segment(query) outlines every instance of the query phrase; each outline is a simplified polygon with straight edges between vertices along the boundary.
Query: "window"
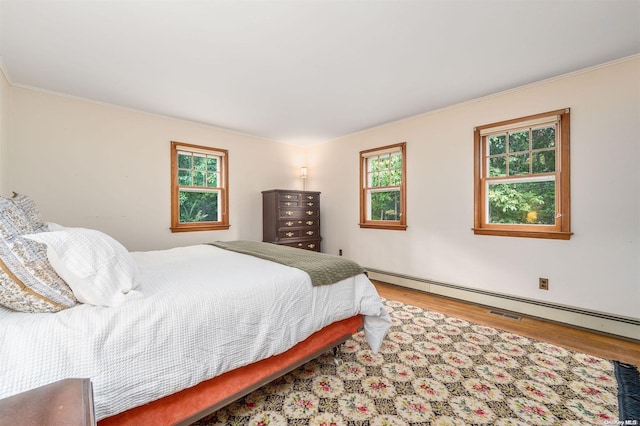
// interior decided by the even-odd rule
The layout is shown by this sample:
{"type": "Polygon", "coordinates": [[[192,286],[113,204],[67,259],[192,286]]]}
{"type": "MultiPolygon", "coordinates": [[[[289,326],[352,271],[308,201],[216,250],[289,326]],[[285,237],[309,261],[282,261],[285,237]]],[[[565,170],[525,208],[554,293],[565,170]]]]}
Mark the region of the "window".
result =
{"type": "Polygon", "coordinates": [[[565,109],[477,127],[474,131],[475,175],[475,209],[474,234],[559,239],[569,239],[571,235],[570,226],[570,175],[569,148],[570,110],[565,109]]]}
{"type": "Polygon", "coordinates": [[[171,187],[172,199],[171,228],[172,232],[180,232],[206,230],[228,229],[228,152],[225,150],[176,142],[171,142],[171,187]]]}
{"type": "Polygon", "coordinates": [[[406,230],[406,193],[405,189],[406,169],[406,142],[360,152],[360,227],[369,228],[406,230]]]}

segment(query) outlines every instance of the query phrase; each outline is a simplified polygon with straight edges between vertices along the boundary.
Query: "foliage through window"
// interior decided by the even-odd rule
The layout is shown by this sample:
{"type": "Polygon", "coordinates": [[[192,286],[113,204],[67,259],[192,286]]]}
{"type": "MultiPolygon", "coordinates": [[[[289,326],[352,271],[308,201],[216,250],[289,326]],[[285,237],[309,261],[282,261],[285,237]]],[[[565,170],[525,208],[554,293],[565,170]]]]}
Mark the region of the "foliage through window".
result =
{"type": "Polygon", "coordinates": [[[478,127],[475,130],[475,217],[474,230],[476,234],[565,239],[570,239],[569,132],[569,110],[565,109],[478,127]]]}
{"type": "Polygon", "coordinates": [[[402,143],[360,152],[360,174],[361,178],[360,215],[360,226],[369,228],[392,229],[406,229],[406,198],[405,193],[406,165],[405,151],[406,143],[402,143]]]}
{"type": "Polygon", "coordinates": [[[227,177],[228,154],[226,150],[176,142],[171,142],[172,191],[172,219],[171,230],[175,232],[204,230],[229,229],[227,205],[228,204],[227,177]]]}

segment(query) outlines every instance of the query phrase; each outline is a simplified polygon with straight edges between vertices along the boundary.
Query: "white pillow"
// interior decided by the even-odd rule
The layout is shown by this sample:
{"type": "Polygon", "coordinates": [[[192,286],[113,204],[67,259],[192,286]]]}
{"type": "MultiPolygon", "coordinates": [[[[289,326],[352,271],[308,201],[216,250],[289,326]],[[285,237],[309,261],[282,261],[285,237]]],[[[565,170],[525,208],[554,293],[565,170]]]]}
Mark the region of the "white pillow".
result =
{"type": "Polygon", "coordinates": [[[47,245],[47,256],[54,269],[70,287],[78,301],[88,304],[102,306],[117,306],[132,298],[141,297],[141,293],[133,290],[136,286],[137,265],[128,251],[116,240],[100,231],[82,228],[63,228],[59,230],[26,235],[24,237],[43,243],[47,245]]]}

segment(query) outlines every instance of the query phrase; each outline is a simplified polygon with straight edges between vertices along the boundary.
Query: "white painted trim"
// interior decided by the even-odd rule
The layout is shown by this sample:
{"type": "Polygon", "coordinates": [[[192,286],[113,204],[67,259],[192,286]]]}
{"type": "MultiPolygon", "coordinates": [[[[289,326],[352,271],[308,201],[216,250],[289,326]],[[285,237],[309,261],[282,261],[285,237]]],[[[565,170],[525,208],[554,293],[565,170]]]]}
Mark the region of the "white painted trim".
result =
{"type": "Polygon", "coordinates": [[[387,272],[373,269],[365,268],[370,279],[413,289],[433,294],[466,301],[534,317],[584,328],[637,340],[640,335],[640,320],[632,318],[614,315],[557,304],[470,288],[387,272]]]}

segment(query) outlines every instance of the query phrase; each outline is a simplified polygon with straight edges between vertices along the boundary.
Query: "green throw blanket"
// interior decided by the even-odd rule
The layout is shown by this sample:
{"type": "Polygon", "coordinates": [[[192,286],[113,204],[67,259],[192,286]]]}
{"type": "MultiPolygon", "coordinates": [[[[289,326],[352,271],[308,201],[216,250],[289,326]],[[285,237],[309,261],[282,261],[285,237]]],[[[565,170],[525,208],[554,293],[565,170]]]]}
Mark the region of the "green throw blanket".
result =
{"type": "Polygon", "coordinates": [[[231,241],[227,242],[218,241],[209,244],[225,249],[257,257],[299,269],[310,274],[312,285],[316,286],[334,283],[359,274],[365,271],[359,264],[350,260],[337,256],[290,247],[255,241],[231,241]]]}

